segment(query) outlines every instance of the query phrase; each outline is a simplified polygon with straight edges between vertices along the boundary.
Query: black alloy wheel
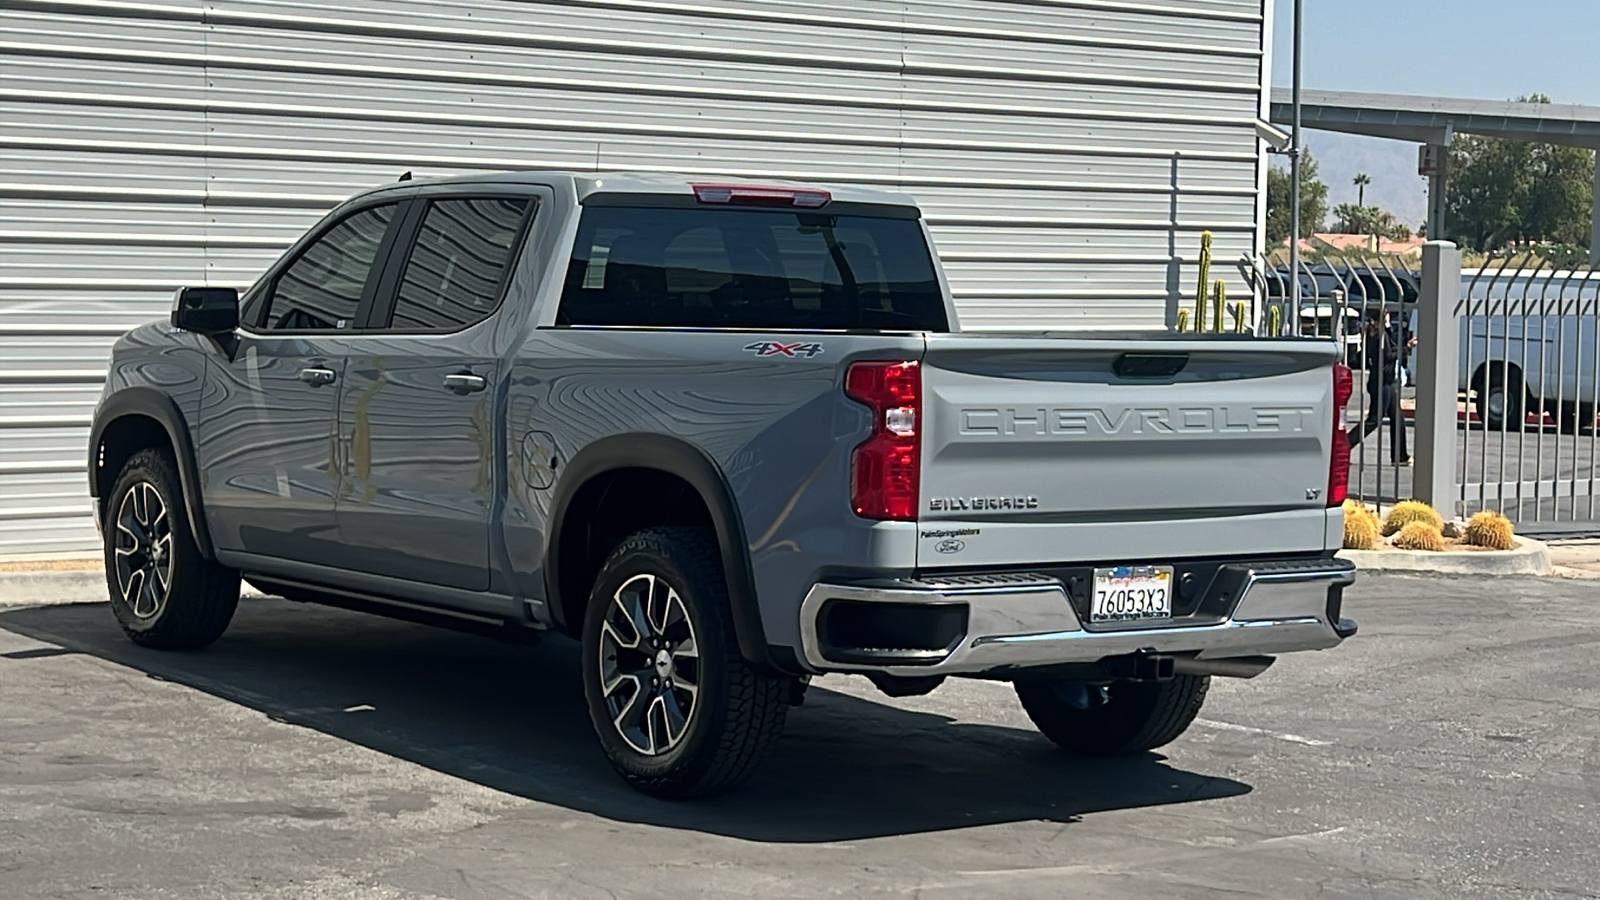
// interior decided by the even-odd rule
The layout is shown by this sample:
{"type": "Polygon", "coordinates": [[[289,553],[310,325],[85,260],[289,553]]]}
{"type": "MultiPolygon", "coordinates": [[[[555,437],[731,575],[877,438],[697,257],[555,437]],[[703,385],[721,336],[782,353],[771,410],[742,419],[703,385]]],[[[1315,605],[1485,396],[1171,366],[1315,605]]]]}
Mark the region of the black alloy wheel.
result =
{"type": "Polygon", "coordinates": [[[157,488],[147,480],[132,483],[122,496],[113,518],[114,574],[118,596],[135,620],[146,621],[158,616],[166,606],[171,581],[172,551],[171,521],[168,510],[157,488]]]}
{"type": "Polygon", "coordinates": [[[163,649],[195,649],[216,641],[230,622],[239,598],[240,573],[203,556],[197,547],[183,503],[182,484],[170,449],[149,447],[130,456],[105,502],[105,518],[102,524],[107,582],[113,613],[129,638],[142,646],[163,649]]]}
{"type": "Polygon", "coordinates": [[[699,691],[699,653],[694,630],[680,594],[664,579],[648,572],[633,576],[614,591],[601,623],[599,664],[601,689],[608,713],[619,735],[637,752],[651,757],[667,753],[680,744],[694,715],[699,691]]]}

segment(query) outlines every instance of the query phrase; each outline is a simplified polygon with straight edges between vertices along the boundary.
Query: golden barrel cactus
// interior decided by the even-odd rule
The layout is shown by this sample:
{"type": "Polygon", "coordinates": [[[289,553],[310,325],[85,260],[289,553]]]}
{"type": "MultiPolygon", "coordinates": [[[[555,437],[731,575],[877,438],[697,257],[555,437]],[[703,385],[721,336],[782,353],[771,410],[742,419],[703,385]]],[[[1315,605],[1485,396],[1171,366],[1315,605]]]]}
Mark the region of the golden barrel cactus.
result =
{"type": "Polygon", "coordinates": [[[1444,541],[1440,529],[1426,522],[1420,521],[1411,521],[1402,527],[1392,540],[1394,546],[1401,549],[1436,552],[1444,550],[1444,541]]]}
{"type": "Polygon", "coordinates": [[[1355,500],[1346,500],[1343,505],[1344,525],[1343,548],[1369,551],[1376,548],[1380,535],[1381,527],[1377,516],[1363,504],[1355,500]]]}
{"type": "Polygon", "coordinates": [[[1498,550],[1508,550],[1515,547],[1514,529],[1511,522],[1499,512],[1485,510],[1474,515],[1469,521],[1462,537],[1467,544],[1498,550]]]}
{"type": "Polygon", "coordinates": [[[1384,524],[1383,532],[1384,536],[1396,535],[1408,524],[1416,522],[1428,525],[1437,533],[1442,531],[1444,524],[1443,519],[1438,512],[1426,504],[1416,500],[1406,500],[1398,503],[1390,510],[1384,524]]]}

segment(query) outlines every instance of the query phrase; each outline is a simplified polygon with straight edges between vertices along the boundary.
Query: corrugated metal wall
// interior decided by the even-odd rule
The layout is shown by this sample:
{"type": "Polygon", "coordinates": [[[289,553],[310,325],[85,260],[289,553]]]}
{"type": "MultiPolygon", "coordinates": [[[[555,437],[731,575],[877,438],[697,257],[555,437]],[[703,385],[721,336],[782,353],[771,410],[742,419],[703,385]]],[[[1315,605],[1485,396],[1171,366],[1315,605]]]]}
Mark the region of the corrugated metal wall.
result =
{"type": "MultiPolygon", "coordinates": [[[[197,283],[245,285],[297,234],[345,194],[412,169],[420,175],[525,167],[718,173],[898,187],[923,200],[968,328],[1158,327],[1191,291],[1200,230],[1214,230],[1219,262],[1255,249],[1261,180],[1255,126],[1263,94],[1264,0],[431,0],[424,2],[7,0],[0,12],[0,554],[93,551],[97,543],[82,475],[88,422],[109,345],[127,327],[165,315],[173,287],[197,283]]],[[[1247,294],[1232,266],[1218,264],[1235,297],[1247,294]]]]}

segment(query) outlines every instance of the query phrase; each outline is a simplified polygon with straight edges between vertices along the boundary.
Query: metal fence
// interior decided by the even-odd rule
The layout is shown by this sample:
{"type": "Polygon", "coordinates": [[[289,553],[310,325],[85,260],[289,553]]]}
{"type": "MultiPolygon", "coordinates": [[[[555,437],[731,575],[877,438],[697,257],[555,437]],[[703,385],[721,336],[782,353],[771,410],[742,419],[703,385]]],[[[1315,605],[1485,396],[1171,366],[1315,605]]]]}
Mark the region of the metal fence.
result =
{"type": "Polygon", "coordinates": [[[1463,274],[1462,294],[1455,308],[1460,330],[1457,387],[1470,401],[1460,413],[1465,426],[1459,482],[1463,513],[1495,508],[1524,525],[1592,524],[1596,514],[1596,409],[1600,402],[1600,379],[1596,379],[1600,349],[1600,274],[1589,268],[1572,269],[1533,255],[1493,260],[1463,274]]]}
{"type": "MultiPolygon", "coordinates": [[[[1442,244],[1451,282],[1425,289],[1426,274],[1420,261],[1366,254],[1324,254],[1320,262],[1301,264],[1302,302],[1297,324],[1281,329],[1339,341],[1345,361],[1355,370],[1356,390],[1345,421],[1357,443],[1352,452],[1351,495],[1381,508],[1414,495],[1464,517],[1482,509],[1498,509],[1528,531],[1599,529],[1598,512],[1596,414],[1600,405],[1600,271],[1563,265],[1536,252],[1492,258],[1455,276],[1455,248],[1442,244]],[[1436,340],[1435,353],[1419,353],[1415,343],[1433,330],[1453,332],[1455,340],[1436,340]],[[1435,456],[1410,464],[1419,444],[1426,444],[1435,456]],[[1417,407],[1431,405],[1440,412],[1417,417],[1417,407]]],[[[1265,303],[1262,322],[1287,320],[1290,268],[1279,256],[1266,256],[1251,266],[1265,303]]]]}
{"type": "MultiPolygon", "coordinates": [[[[1411,437],[1408,420],[1411,404],[1401,402],[1412,379],[1409,338],[1415,331],[1413,321],[1422,273],[1413,264],[1400,257],[1326,253],[1319,262],[1300,264],[1301,299],[1297,328],[1281,328],[1292,333],[1328,338],[1341,344],[1343,361],[1354,370],[1355,392],[1347,409],[1345,424],[1356,444],[1351,451],[1350,496],[1381,507],[1412,496],[1411,437]]],[[[1265,301],[1263,321],[1284,323],[1294,316],[1288,300],[1291,291],[1290,268],[1284,253],[1264,256],[1253,269],[1265,301]]]]}

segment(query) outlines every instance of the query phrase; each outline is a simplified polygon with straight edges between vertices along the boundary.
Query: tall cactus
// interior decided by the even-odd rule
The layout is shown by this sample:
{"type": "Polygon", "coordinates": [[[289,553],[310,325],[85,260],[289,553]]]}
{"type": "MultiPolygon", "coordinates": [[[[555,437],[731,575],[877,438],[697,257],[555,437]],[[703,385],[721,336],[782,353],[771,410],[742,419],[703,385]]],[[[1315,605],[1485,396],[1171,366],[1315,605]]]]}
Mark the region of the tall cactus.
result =
{"type": "Polygon", "coordinates": [[[1242,301],[1234,304],[1230,311],[1233,319],[1233,332],[1241,334],[1246,332],[1246,304],[1242,301]]]}
{"type": "Polygon", "coordinates": [[[1223,330],[1224,311],[1227,302],[1225,281],[1219,279],[1214,282],[1211,302],[1213,313],[1213,331],[1220,334],[1223,330]]]}
{"type": "Polygon", "coordinates": [[[1201,233],[1198,280],[1196,294],[1194,319],[1196,331],[1201,333],[1205,330],[1207,318],[1207,297],[1210,285],[1210,273],[1212,258],[1212,233],[1208,230],[1201,233]]]}
{"type": "Polygon", "coordinates": [[[1269,309],[1269,321],[1268,326],[1269,336],[1274,337],[1280,337],[1282,333],[1282,307],[1275,305],[1269,309]]]}

